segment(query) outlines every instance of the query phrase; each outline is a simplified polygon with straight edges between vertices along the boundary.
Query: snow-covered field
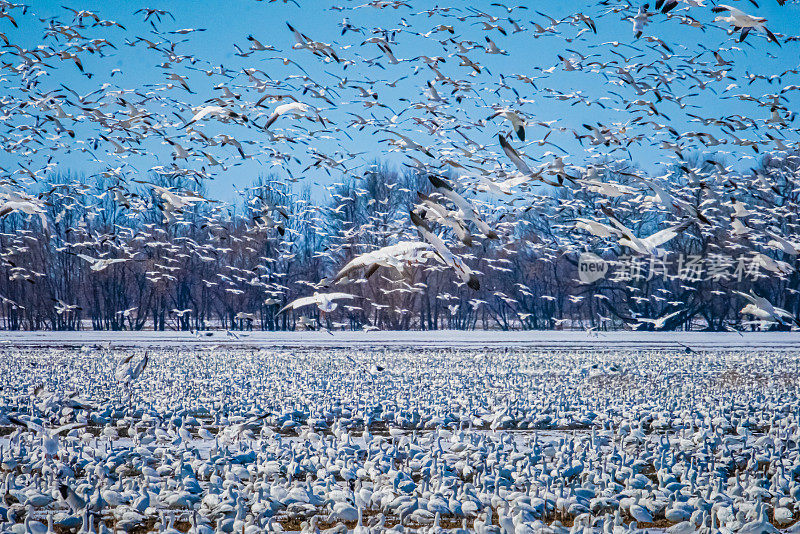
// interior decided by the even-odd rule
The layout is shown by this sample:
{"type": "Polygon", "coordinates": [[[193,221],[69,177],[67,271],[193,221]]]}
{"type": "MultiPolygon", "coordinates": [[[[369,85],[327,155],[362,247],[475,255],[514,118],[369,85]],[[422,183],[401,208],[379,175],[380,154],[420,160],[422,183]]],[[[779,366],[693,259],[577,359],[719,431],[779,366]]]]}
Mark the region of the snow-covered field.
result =
{"type": "Polygon", "coordinates": [[[33,346],[80,347],[93,344],[120,347],[149,347],[215,345],[255,347],[368,347],[402,346],[423,348],[458,347],[509,347],[583,349],[651,348],[682,349],[685,345],[698,349],[716,350],[728,348],[751,348],[793,350],[800,346],[800,332],[756,332],[741,334],[734,332],[640,332],[628,331],[606,332],[566,331],[417,331],[363,332],[341,331],[272,332],[254,331],[249,332],[216,330],[197,333],[174,331],[130,331],[120,332],[102,331],[56,332],[46,331],[24,332],[0,331],[0,345],[33,346]]]}
{"type": "Polygon", "coordinates": [[[176,532],[258,532],[282,530],[379,532],[386,529],[428,532],[465,528],[483,533],[655,530],[757,532],[791,529],[800,515],[800,404],[798,397],[800,342],[796,334],[488,333],[324,333],[212,335],[80,332],[0,334],[0,473],[4,479],[0,531],[45,533],[48,520],[56,531],[176,532]]]}

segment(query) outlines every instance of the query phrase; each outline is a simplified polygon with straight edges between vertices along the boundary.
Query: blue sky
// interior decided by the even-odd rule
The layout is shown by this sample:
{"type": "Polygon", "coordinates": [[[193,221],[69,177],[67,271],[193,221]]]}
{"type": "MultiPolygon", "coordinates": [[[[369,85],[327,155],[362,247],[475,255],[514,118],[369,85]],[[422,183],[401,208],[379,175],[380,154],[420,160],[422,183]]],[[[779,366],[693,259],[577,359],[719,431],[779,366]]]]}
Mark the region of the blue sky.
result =
{"type": "MultiPolygon", "coordinates": [[[[249,158],[244,162],[231,147],[214,147],[214,154],[229,170],[210,169],[216,176],[206,184],[210,197],[229,199],[233,188],[247,186],[256,175],[274,172],[287,179],[290,175],[315,188],[337,179],[316,168],[305,170],[317,152],[342,160],[346,172],[358,175],[372,159],[387,159],[395,164],[408,163],[407,153],[391,152],[385,140],[395,137],[379,128],[356,129],[348,125],[354,113],[379,118],[426,146],[439,147],[458,139],[453,127],[490,116],[492,106],[510,105],[524,113],[530,123],[541,120],[566,129],[547,138],[558,146],[536,144],[549,129],[531,124],[526,142],[515,145],[535,161],[547,162],[556,153],[577,166],[595,156],[577,143],[571,130],[580,131],[583,123],[624,124],[638,114],[614,108],[638,98],[629,87],[617,85],[614,78],[591,70],[586,63],[639,55],[628,43],[643,50],[643,56],[631,61],[646,64],[660,57],[643,38],[634,42],[630,22],[621,19],[636,9],[600,16],[605,8],[586,2],[521,2],[530,8],[509,14],[502,9],[482,4],[483,10],[497,16],[509,35],[484,30],[478,16],[459,21],[447,16],[419,14],[438,2],[413,2],[413,9],[360,7],[366,1],[301,2],[302,8],[290,2],[235,1],[226,3],[190,1],[157,2],[37,1],[25,17],[17,10],[18,29],[0,19],[0,29],[11,42],[29,50],[42,44],[65,46],[66,40],[42,39],[49,16],[69,25],[73,15],[61,5],[98,12],[99,17],[121,23],[127,28],[83,28],[85,38],[106,37],[117,49],[106,49],[106,57],[84,53],[80,57],[91,79],[81,74],[71,61],[49,60],[53,68],[39,79],[42,93],[65,85],[82,95],[109,84],[104,91],[133,90],[158,96],[147,105],[161,115],[166,135],[181,142],[185,135],[175,112],[185,120],[192,115],[187,106],[196,106],[221,93],[213,87],[221,83],[242,95],[241,102],[253,102],[261,97],[242,69],[257,68],[275,81],[286,80],[291,85],[270,89],[308,102],[341,131],[318,134],[319,124],[283,119],[273,129],[302,143],[283,140],[273,143],[258,129],[209,121],[196,125],[205,135],[230,134],[243,141],[249,158]],[[400,29],[391,48],[396,58],[407,59],[422,55],[444,57],[438,68],[447,76],[473,84],[475,91],[459,103],[448,95],[449,87],[437,84],[453,117],[441,131],[431,133],[414,123],[431,115],[411,105],[431,102],[425,91],[435,74],[420,60],[391,65],[376,44],[361,44],[376,28],[400,29]],[[487,35],[509,55],[492,55],[476,49],[467,54],[485,68],[479,76],[471,77],[469,68],[460,66],[453,43],[440,44],[451,37],[483,44],[487,35]],[[531,20],[545,26],[549,23],[537,10],[557,19],[579,11],[583,5],[599,27],[596,35],[580,25],[559,25],[560,35],[533,38],[531,20]],[[293,50],[294,39],[286,21],[316,41],[330,43],[340,56],[355,62],[348,67],[313,56],[308,50],[293,50]],[[161,67],[167,56],[141,44],[126,46],[138,38],[175,45],[175,54],[193,57],[161,67]],[[589,100],[604,98],[608,109],[547,98],[551,95],[580,91],[589,100]],[[329,90],[330,104],[302,93],[303,73],[329,90]],[[169,10],[176,20],[164,16],[157,26],[162,36],[136,10],[144,6],[169,10]],[[277,49],[273,52],[256,52],[246,57],[237,57],[234,43],[244,50],[249,49],[248,34],[277,49]],[[584,70],[564,73],[558,54],[568,58],[599,54],[584,61],[584,70]],[[383,107],[366,108],[354,85],[375,90],[383,107]],[[194,95],[179,88],[165,89],[169,72],[186,76],[194,95]],[[344,17],[366,32],[341,34],[340,23],[344,17]],[[455,31],[422,36],[439,24],[453,24],[455,31]],[[538,89],[512,78],[515,73],[533,77],[538,89]],[[222,65],[229,70],[231,77],[201,72],[222,65]],[[509,16],[529,31],[512,35],[509,16]],[[274,148],[292,158],[278,162],[268,152],[274,148]],[[187,28],[204,29],[184,35],[168,33],[187,28]],[[517,93],[498,86],[502,77],[517,93]],[[297,64],[284,65],[282,58],[288,58],[297,64]]],[[[687,111],[708,118],[738,113],[761,120],[769,117],[768,111],[732,96],[743,93],[762,95],[796,82],[796,75],[770,85],[760,81],[748,86],[743,73],[779,74],[798,65],[797,43],[786,43],[781,49],[754,33],[740,46],[723,30],[709,26],[704,32],[658,15],[645,30],[645,36],[658,36],[668,43],[677,56],[690,58],[707,48],[734,62],[729,71],[734,80],[721,80],[712,85],[718,95],[707,90],[686,99],[696,109],[663,102],[656,105],[666,117],[653,117],[683,132],[705,128],[688,120],[687,111]],[[720,92],[734,82],[738,87],[720,92]]],[[[122,165],[128,178],[144,179],[151,167],[171,162],[171,149],[158,138],[150,138],[137,145],[143,154],[121,158],[100,141],[93,157],[83,152],[58,150],[51,154],[58,170],[89,175],[122,165]]],[[[731,2],[746,11],[767,17],[772,32],[792,35],[800,18],[796,2],[780,8],[775,1],[763,1],[757,10],[748,2],[731,2]]],[[[628,157],[654,171],[669,158],[645,141],[631,147],[630,155],[616,151],[616,157],[628,157]]],[[[495,136],[508,125],[497,119],[464,132],[490,152],[501,154],[495,136]]],[[[0,152],[0,165],[9,170],[45,165],[45,154],[23,157],[16,153],[0,152]]],[[[103,132],[85,120],[72,125],[77,135],[70,147],[89,147],[103,132]]],[[[751,151],[726,144],[722,158],[744,167],[754,165],[751,151]]],[[[4,91],[24,99],[17,75],[3,74],[4,91]]],[[[709,7],[691,9],[688,13],[706,24],[713,20],[709,7]]],[[[453,14],[470,17],[470,2],[453,2],[453,14]]],[[[192,169],[204,166],[203,156],[199,153],[181,164],[192,169]]],[[[681,81],[673,85],[675,95],[694,93],[681,81]]],[[[650,139],[652,129],[631,126],[630,134],[641,132],[650,139]]],[[[796,110],[796,92],[790,92],[787,108],[796,110]]],[[[674,58],[667,63],[677,66],[685,61],[674,58]]],[[[703,58],[714,63],[709,51],[703,58]]]]}

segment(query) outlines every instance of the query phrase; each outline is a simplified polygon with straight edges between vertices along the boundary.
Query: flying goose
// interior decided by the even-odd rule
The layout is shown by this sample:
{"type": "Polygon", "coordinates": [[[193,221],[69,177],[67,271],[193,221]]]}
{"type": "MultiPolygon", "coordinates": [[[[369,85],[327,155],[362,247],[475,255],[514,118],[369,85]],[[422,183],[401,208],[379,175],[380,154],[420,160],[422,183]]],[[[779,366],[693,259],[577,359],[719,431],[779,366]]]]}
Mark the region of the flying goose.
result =
{"type": "Polygon", "coordinates": [[[734,31],[741,31],[739,39],[739,42],[743,42],[747,35],[753,28],[763,30],[766,34],[768,39],[781,46],[779,41],[775,36],[766,26],[767,19],[762,17],[752,16],[734,7],[725,4],[721,4],[711,9],[715,13],[727,13],[727,15],[720,15],[714,18],[714,22],[729,22],[733,27],[734,31]]]}
{"type": "Polygon", "coordinates": [[[406,266],[418,263],[424,263],[434,253],[431,244],[419,241],[401,241],[357,256],[344,265],[333,278],[333,282],[337,282],[346,278],[354,272],[366,269],[365,278],[369,278],[379,267],[393,268],[400,271],[406,266]]]}
{"type": "Polygon", "coordinates": [[[356,295],[340,292],[323,293],[315,292],[313,295],[296,299],[279,310],[278,315],[288,310],[297,309],[307,306],[316,305],[322,313],[329,313],[335,310],[338,306],[336,300],[347,299],[353,299],[357,297],[356,295]]]}
{"type": "Polygon", "coordinates": [[[502,109],[489,116],[487,120],[490,120],[496,117],[500,116],[510,121],[514,130],[520,141],[525,141],[525,122],[515,111],[508,109],[502,109]]]}

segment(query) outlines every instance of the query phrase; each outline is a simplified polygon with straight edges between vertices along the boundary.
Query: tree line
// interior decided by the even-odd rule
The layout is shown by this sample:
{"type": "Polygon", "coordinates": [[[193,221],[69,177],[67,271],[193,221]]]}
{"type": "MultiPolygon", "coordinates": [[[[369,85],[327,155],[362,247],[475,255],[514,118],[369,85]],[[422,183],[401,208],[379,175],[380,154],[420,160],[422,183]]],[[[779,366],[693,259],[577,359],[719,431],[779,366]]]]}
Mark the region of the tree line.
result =
{"type": "Polygon", "coordinates": [[[752,327],[740,310],[746,303],[733,292],[753,292],[800,318],[798,258],[769,242],[769,235],[798,236],[798,188],[796,157],[766,157],[756,169],[736,174],[713,161],[698,158],[691,168],[683,165],[658,178],[610,162],[591,178],[628,188],[625,194],[610,194],[579,180],[590,171],[576,168],[563,187],[523,185],[518,193],[498,196],[467,187],[460,192],[472,201],[499,239],[477,235],[470,246],[462,245],[444,225],[443,237],[478,275],[482,286],[477,291],[462,284],[449,268],[433,260],[399,269],[381,268],[369,277],[346,281],[334,288],[358,296],[325,315],[314,307],[278,314],[293,299],[327,289],[318,286],[356,255],[406,239],[419,239],[408,219],[421,194],[432,194],[430,179],[415,170],[376,164],[362,176],[342,178],[319,193],[269,176],[259,177],[232,202],[194,201],[176,210],[159,191],[187,192],[205,198],[204,187],[183,176],[153,175],[140,183],[109,177],[87,179],[57,172],[38,185],[38,196],[47,210],[42,216],[13,213],[0,217],[0,328],[12,330],[108,330],[301,329],[305,328],[376,329],[699,329],[720,330],[752,327]],[[638,256],[612,238],[602,238],[580,229],[579,220],[606,221],[609,214],[639,235],[648,235],[682,220],[688,225],[667,243],[664,257],[638,256]],[[590,283],[581,282],[578,270],[589,252],[607,262],[609,273],[590,283]],[[665,185],[679,207],[671,207],[646,180],[665,185]]]}

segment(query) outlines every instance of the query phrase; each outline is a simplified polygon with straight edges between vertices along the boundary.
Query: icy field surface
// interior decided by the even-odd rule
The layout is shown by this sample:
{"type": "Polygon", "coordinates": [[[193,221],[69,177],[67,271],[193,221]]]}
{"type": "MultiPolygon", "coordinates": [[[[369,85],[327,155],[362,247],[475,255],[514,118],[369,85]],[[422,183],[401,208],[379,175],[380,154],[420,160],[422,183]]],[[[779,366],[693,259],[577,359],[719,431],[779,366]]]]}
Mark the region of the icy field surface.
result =
{"type": "Polygon", "coordinates": [[[87,344],[110,345],[114,347],[145,347],[217,345],[252,347],[347,347],[358,346],[366,348],[391,346],[425,348],[456,347],[474,348],[495,347],[508,347],[582,349],[630,348],[683,349],[687,345],[695,349],[717,350],[728,348],[753,348],[794,350],[800,347],[800,332],[775,332],[755,333],[657,332],[514,331],[506,332],[468,331],[411,331],[383,332],[319,331],[297,332],[229,332],[216,330],[198,333],[170,331],[156,332],[149,331],[133,332],[88,331],[72,332],[16,332],[0,331],[0,345],[31,346],[81,347],[87,344]]]}
{"type": "Polygon", "coordinates": [[[0,469],[4,496],[0,506],[0,531],[46,533],[48,521],[57,532],[227,532],[304,531],[376,533],[387,530],[431,533],[466,528],[480,533],[669,531],[674,532],[772,532],[793,529],[800,516],[800,442],[798,389],[800,345],[792,334],[589,335],[584,333],[435,334],[254,334],[236,339],[223,332],[209,338],[175,334],[4,334],[0,338],[0,469]]]}

